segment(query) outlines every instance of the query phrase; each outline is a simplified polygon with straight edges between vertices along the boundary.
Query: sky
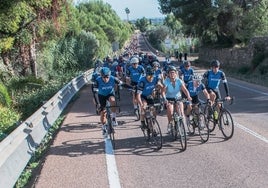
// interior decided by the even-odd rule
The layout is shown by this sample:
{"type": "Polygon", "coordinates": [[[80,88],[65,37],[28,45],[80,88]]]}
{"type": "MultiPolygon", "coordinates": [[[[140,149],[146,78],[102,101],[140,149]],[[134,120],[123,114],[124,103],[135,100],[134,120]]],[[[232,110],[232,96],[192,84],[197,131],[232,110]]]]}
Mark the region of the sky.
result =
{"type": "MultiPolygon", "coordinates": [[[[160,13],[159,9],[159,5],[157,0],[101,0],[111,5],[112,9],[115,10],[117,14],[122,20],[126,20],[127,19],[127,15],[125,11],[125,8],[129,8],[130,12],[129,16],[129,20],[138,19],[140,19],[144,17],[147,18],[160,18],[165,17],[164,15],[160,13]]],[[[74,0],[81,3],[83,0],[74,0]]]]}

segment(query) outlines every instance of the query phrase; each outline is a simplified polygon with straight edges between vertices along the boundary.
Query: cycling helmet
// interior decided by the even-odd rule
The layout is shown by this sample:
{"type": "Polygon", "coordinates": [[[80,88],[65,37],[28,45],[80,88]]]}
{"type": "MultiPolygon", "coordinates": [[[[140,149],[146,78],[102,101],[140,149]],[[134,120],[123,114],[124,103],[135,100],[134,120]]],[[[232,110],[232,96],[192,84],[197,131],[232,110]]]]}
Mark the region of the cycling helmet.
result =
{"type": "Polygon", "coordinates": [[[133,57],[130,62],[132,64],[139,63],[139,59],[137,57],[133,57]]]}
{"type": "Polygon", "coordinates": [[[168,69],[168,74],[170,71],[174,71],[177,72],[177,70],[175,66],[169,66],[168,69]]]}
{"type": "Polygon", "coordinates": [[[111,74],[111,72],[109,68],[107,67],[103,67],[100,72],[101,72],[101,75],[104,76],[110,76],[111,74]]]}
{"type": "Polygon", "coordinates": [[[220,66],[220,62],[217,60],[213,60],[211,63],[211,67],[219,67],[220,66]]]}
{"type": "Polygon", "coordinates": [[[159,62],[155,61],[153,62],[153,66],[161,67],[160,66],[159,62]]]}
{"type": "Polygon", "coordinates": [[[183,63],[184,66],[190,66],[191,65],[190,61],[186,61],[186,59],[183,63]]]}
{"type": "Polygon", "coordinates": [[[196,74],[194,75],[193,75],[192,79],[198,81],[202,80],[202,76],[197,74],[196,74]]]}
{"type": "Polygon", "coordinates": [[[154,71],[152,67],[151,66],[147,66],[146,69],[146,75],[154,75],[154,71]]]}
{"type": "Polygon", "coordinates": [[[104,66],[103,65],[103,61],[99,59],[97,59],[95,63],[95,68],[98,67],[104,66]]]}

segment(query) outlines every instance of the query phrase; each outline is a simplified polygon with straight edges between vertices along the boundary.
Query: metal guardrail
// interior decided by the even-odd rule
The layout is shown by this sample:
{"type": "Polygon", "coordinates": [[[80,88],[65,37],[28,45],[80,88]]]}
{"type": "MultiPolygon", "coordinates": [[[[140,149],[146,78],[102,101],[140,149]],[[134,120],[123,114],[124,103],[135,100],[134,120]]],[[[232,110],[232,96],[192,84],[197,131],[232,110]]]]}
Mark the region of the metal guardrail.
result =
{"type": "Polygon", "coordinates": [[[67,84],[25,121],[7,137],[0,143],[0,188],[12,188],[15,184],[18,179],[39,145],[47,133],[49,129],[54,123],[68,104],[72,98],[90,79],[92,75],[93,70],[90,70],[73,79],[67,84]]]}

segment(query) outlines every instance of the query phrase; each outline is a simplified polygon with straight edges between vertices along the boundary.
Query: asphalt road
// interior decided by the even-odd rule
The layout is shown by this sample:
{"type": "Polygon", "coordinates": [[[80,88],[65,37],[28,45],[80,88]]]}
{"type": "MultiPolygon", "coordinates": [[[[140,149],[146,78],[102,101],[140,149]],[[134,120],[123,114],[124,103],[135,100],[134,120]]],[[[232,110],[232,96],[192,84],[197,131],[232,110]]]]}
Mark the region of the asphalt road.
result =
{"type": "Polygon", "coordinates": [[[200,187],[227,188],[231,187],[256,188],[268,188],[268,88],[262,87],[228,78],[230,87],[231,95],[235,96],[235,103],[227,107],[232,113],[235,124],[234,136],[229,140],[224,140],[222,134],[217,128],[211,134],[207,143],[202,144],[198,135],[189,137],[187,151],[181,152],[179,143],[173,141],[167,133],[167,119],[164,112],[157,117],[162,129],[164,142],[162,150],[154,151],[144,140],[143,135],[139,127],[140,123],[136,121],[133,112],[130,92],[122,89],[121,96],[121,112],[117,114],[119,124],[116,128],[116,148],[112,152],[110,144],[102,135],[99,119],[95,112],[89,85],[80,90],[80,97],[72,104],[66,117],[55,139],[47,153],[44,161],[34,181],[29,187],[45,188],[60,187],[68,188],[79,187],[101,188],[108,187],[140,188],[200,187]]]}

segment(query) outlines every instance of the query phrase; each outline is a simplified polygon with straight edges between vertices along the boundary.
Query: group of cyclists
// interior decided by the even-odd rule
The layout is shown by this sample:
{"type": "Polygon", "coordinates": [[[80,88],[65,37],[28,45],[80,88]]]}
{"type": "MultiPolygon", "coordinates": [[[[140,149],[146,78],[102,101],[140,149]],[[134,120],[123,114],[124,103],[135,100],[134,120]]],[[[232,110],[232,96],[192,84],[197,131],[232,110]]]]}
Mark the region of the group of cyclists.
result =
{"type": "Polygon", "coordinates": [[[96,96],[96,101],[100,114],[100,119],[102,126],[103,134],[106,134],[106,113],[105,109],[107,100],[110,102],[111,108],[112,125],[117,126],[118,124],[116,118],[116,104],[115,91],[119,89],[121,86],[132,89],[132,95],[133,111],[140,110],[141,129],[145,129],[144,114],[144,110],[148,104],[153,104],[155,101],[155,93],[158,92],[160,97],[160,101],[165,105],[168,122],[167,131],[170,131],[172,115],[174,108],[180,108],[181,116],[184,117],[185,126],[193,105],[199,103],[199,94],[201,91],[212,106],[216,99],[221,98],[219,87],[221,80],[224,85],[227,100],[230,99],[229,90],[225,73],[221,70],[219,70],[220,64],[219,60],[213,60],[211,63],[211,68],[202,75],[198,75],[192,67],[190,61],[184,60],[178,68],[168,57],[163,63],[158,60],[157,56],[152,54],[136,53],[132,55],[125,54],[112,58],[108,56],[103,60],[97,60],[95,64],[94,71],[92,78],[93,85],[92,90],[96,96]],[[187,100],[187,104],[183,102],[183,99],[187,100]],[[182,101],[180,102],[172,103],[172,101],[182,101]]]}

